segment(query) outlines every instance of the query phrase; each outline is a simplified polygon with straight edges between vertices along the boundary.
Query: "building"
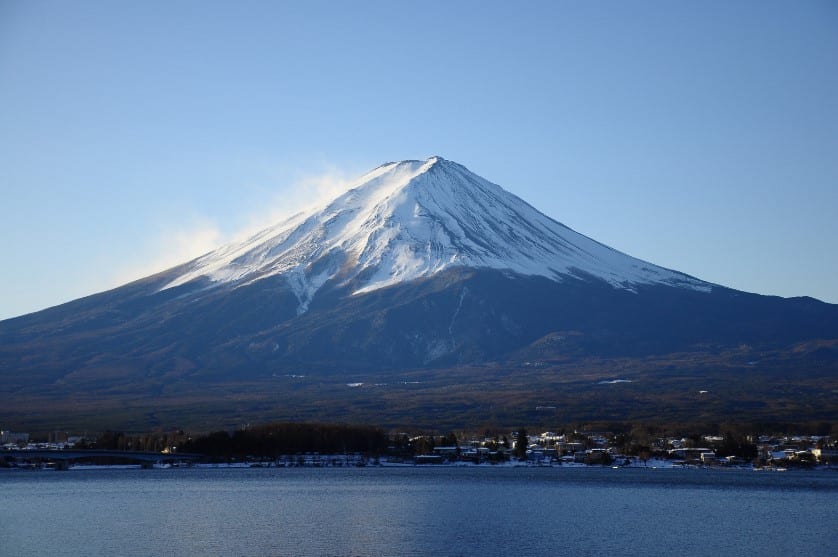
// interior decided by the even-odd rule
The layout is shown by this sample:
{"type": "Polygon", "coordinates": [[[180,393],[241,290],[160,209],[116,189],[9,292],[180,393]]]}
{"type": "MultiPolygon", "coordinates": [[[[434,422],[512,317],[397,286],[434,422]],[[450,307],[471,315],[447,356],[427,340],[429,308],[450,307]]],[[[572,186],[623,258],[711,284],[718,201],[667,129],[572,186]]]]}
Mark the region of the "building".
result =
{"type": "Polygon", "coordinates": [[[838,448],[814,448],[811,452],[820,464],[838,464],[838,448]]]}
{"type": "Polygon", "coordinates": [[[30,437],[28,433],[18,433],[5,430],[0,432],[0,444],[19,443],[28,443],[30,437]]]}

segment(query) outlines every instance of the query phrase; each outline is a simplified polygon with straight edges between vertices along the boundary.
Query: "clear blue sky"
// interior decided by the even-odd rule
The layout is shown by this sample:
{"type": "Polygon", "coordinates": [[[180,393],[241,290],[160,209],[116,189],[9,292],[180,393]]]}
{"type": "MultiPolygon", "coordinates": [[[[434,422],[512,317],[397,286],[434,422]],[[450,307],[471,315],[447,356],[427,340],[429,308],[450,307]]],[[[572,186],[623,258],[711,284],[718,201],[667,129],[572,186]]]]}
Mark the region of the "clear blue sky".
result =
{"type": "Polygon", "coordinates": [[[0,319],[26,313],[112,287],[189,258],[332,190],[335,183],[387,161],[442,155],[503,186],[566,225],[629,254],[721,284],[748,291],[786,296],[809,295],[838,304],[838,2],[751,2],[366,2],[48,1],[0,0],[0,319]]]}

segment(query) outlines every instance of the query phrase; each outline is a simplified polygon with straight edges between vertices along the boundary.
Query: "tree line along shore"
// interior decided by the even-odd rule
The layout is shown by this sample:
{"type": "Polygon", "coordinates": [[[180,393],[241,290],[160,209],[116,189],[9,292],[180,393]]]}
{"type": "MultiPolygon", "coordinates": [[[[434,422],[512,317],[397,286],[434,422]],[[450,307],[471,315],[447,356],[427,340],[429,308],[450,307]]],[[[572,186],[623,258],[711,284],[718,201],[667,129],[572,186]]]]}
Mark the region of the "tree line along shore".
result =
{"type": "Polygon", "coordinates": [[[216,463],[282,461],[286,463],[307,462],[303,459],[288,459],[290,455],[336,455],[355,454],[391,462],[422,463],[484,463],[525,462],[541,464],[580,464],[619,465],[653,460],[713,466],[764,466],[807,467],[838,464],[838,425],[821,422],[809,424],[698,424],[689,425],[611,424],[578,424],[537,432],[530,427],[513,430],[486,428],[480,431],[442,432],[387,432],[379,427],[364,425],[283,422],[241,427],[232,431],[221,431],[192,435],[180,430],[167,432],[131,433],[107,431],[97,435],[72,436],[62,432],[54,432],[40,438],[3,431],[3,450],[26,448],[158,452],[165,455],[198,454],[203,462],[216,463]]]}

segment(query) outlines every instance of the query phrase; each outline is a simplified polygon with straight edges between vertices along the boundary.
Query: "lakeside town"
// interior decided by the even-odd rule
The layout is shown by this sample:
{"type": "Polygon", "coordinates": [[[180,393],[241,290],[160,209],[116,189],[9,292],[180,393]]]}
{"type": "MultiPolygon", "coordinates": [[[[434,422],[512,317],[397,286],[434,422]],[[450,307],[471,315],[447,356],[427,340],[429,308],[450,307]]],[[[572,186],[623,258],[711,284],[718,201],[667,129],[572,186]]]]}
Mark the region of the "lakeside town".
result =
{"type": "Polygon", "coordinates": [[[240,450],[234,450],[234,439],[247,436],[247,430],[230,434],[219,432],[194,440],[182,432],[158,435],[132,436],[110,432],[94,437],[55,431],[38,440],[27,433],[0,431],[0,467],[62,470],[98,467],[125,467],[160,468],[194,466],[231,467],[299,467],[446,465],[567,466],[730,468],[784,471],[790,469],[838,468],[838,439],[834,436],[802,435],[718,435],[714,434],[644,438],[635,431],[623,432],[576,430],[560,433],[549,431],[529,435],[524,429],[503,434],[490,434],[479,436],[395,434],[376,444],[365,441],[362,451],[355,443],[343,441],[344,450],[312,445],[304,448],[321,450],[283,450],[289,444],[277,443],[269,447],[260,436],[259,448],[240,444],[240,450]]]}

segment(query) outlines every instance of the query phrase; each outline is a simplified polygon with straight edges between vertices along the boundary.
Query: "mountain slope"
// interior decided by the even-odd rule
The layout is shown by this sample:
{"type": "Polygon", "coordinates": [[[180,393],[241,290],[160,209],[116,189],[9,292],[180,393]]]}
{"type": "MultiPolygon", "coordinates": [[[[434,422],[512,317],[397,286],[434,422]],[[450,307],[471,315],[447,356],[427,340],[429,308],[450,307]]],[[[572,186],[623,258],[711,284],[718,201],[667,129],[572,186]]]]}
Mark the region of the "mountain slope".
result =
{"type": "Polygon", "coordinates": [[[360,178],[349,191],[316,211],[296,216],[241,243],[232,244],[190,263],[188,270],[172,280],[167,287],[179,286],[204,276],[216,283],[247,283],[277,275],[285,277],[300,301],[299,311],[303,314],[315,293],[329,280],[337,279],[343,284],[354,283],[354,295],[428,276],[455,267],[504,269],[525,275],[537,275],[559,280],[569,277],[593,276],[619,288],[632,289],[639,284],[661,284],[707,290],[712,286],[702,281],[632,258],[596,242],[547,217],[513,195],[474,174],[462,166],[434,156],[426,161],[407,161],[382,165],[360,178]]]}
{"type": "Polygon", "coordinates": [[[674,419],[728,419],[734,415],[792,419],[835,417],[838,407],[838,307],[807,298],[782,299],[735,291],[635,259],[575,232],[456,163],[435,158],[386,164],[361,177],[348,191],[327,204],[175,268],[110,291],[0,323],[0,423],[57,427],[59,423],[114,427],[123,424],[220,426],[260,419],[357,419],[384,424],[420,423],[417,414],[445,415],[446,423],[465,425],[502,420],[520,423],[537,418],[536,407],[561,408],[564,421],[591,415],[591,404],[601,404],[616,417],[659,415],[674,419]],[[638,384],[602,392],[597,380],[630,377],[638,384]],[[685,396],[710,386],[719,394],[712,404],[685,396]]]}

